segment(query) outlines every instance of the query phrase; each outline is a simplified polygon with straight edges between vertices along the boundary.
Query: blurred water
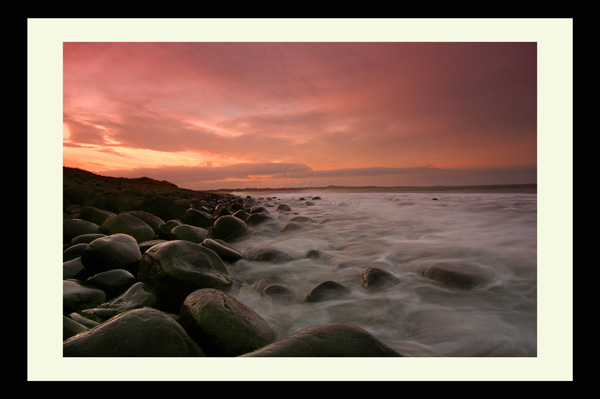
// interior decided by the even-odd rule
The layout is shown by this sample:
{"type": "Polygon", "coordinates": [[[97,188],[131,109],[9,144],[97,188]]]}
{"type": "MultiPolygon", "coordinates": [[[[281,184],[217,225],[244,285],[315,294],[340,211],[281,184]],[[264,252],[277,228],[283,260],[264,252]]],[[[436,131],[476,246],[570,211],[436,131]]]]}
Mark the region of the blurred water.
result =
{"type": "Polygon", "coordinates": [[[294,193],[250,194],[255,197],[273,197],[263,202],[276,221],[254,227],[252,235],[231,244],[246,255],[259,248],[277,249],[292,256],[295,260],[274,264],[243,259],[229,266],[232,272],[248,282],[234,295],[262,316],[282,338],[308,326],[329,322],[351,323],[364,329],[405,356],[477,357],[486,356],[537,356],[537,334],[537,198],[536,194],[396,193],[348,193],[314,192],[309,195],[294,193]],[[440,262],[458,264],[488,271],[493,278],[469,290],[449,287],[422,276],[420,272],[428,266],[440,262]],[[274,275],[297,295],[297,300],[290,304],[277,303],[261,296],[252,285],[266,275],[274,275]],[[380,292],[372,292],[362,288],[361,273],[368,266],[377,266],[390,272],[402,280],[400,284],[380,292]],[[316,285],[327,280],[335,281],[351,289],[351,295],[342,299],[311,303],[304,302],[304,297],[316,285]],[[305,223],[302,230],[283,233],[278,231],[289,219],[299,215],[311,217],[317,223],[305,223]],[[318,250],[332,255],[327,259],[307,258],[309,250],[318,250]],[[287,203],[293,211],[285,214],[275,210],[279,203],[287,203]],[[302,195],[307,199],[319,195],[323,200],[313,200],[310,206],[297,199],[302,195]]]}

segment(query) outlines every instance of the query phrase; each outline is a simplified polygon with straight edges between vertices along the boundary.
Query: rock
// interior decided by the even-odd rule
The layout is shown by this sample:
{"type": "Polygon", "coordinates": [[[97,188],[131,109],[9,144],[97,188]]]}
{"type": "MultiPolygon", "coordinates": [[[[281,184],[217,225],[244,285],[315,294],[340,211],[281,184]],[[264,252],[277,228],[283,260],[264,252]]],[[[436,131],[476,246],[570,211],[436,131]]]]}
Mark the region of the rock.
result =
{"type": "Polygon", "coordinates": [[[251,260],[265,262],[275,263],[288,262],[294,259],[289,255],[280,251],[273,249],[257,249],[251,253],[249,257],[251,260]]]}
{"type": "Polygon", "coordinates": [[[312,198],[313,202],[315,200],[321,200],[321,197],[317,196],[312,198]]]}
{"type": "Polygon", "coordinates": [[[88,330],[88,328],[74,320],[66,316],[63,316],[63,341],[77,334],[88,330]]]}
{"type": "Polygon", "coordinates": [[[89,329],[89,328],[93,328],[100,324],[102,320],[95,318],[93,319],[89,317],[84,316],[79,313],[75,312],[72,313],[68,315],[68,317],[73,320],[89,329]]]}
{"type": "Polygon", "coordinates": [[[289,222],[298,223],[317,223],[315,220],[309,217],[303,216],[295,216],[289,220],[289,222]]]}
{"type": "Polygon", "coordinates": [[[184,224],[188,224],[194,226],[203,228],[207,228],[212,226],[214,222],[214,218],[209,214],[203,211],[192,208],[189,208],[184,214],[182,221],[184,224]]]}
{"type": "Polygon", "coordinates": [[[367,267],[363,272],[361,276],[362,283],[364,288],[369,289],[381,290],[389,288],[398,284],[402,281],[401,280],[388,271],[377,267],[367,267]]]}
{"type": "Polygon", "coordinates": [[[63,251],[63,262],[65,262],[80,257],[82,253],[87,246],[89,244],[85,243],[80,243],[78,244],[70,245],[68,248],[63,251]]]}
{"type": "Polygon", "coordinates": [[[303,229],[303,225],[297,223],[291,222],[289,222],[281,228],[280,231],[282,233],[295,231],[303,229]]]}
{"type": "Polygon", "coordinates": [[[438,201],[439,199],[435,197],[431,199],[434,200],[438,201]]]}
{"type": "Polygon", "coordinates": [[[494,277],[494,273],[492,269],[476,265],[455,263],[440,263],[429,266],[422,273],[423,276],[441,283],[451,288],[470,289],[487,282],[494,277]]]}
{"type": "Polygon", "coordinates": [[[86,220],[75,218],[70,219],[63,220],[63,242],[68,243],[74,238],[86,234],[95,234],[99,232],[99,225],[93,223],[86,220]]]}
{"type": "Polygon", "coordinates": [[[279,212],[283,211],[284,212],[290,212],[292,211],[288,204],[281,204],[277,206],[276,211],[279,212]]]}
{"type": "Polygon", "coordinates": [[[281,284],[268,284],[261,292],[261,297],[266,298],[278,303],[283,303],[288,304],[294,302],[296,296],[294,292],[286,286],[281,284]]]}
{"type": "Polygon", "coordinates": [[[159,237],[166,240],[171,240],[175,239],[175,237],[172,233],[172,229],[176,227],[177,226],[182,224],[182,222],[178,220],[168,220],[163,224],[159,226],[159,237]]]}
{"type": "Polygon", "coordinates": [[[214,251],[223,261],[230,262],[235,262],[235,261],[243,258],[243,254],[236,250],[232,247],[223,241],[218,239],[212,239],[208,238],[202,241],[202,245],[214,251]]]}
{"type": "Polygon", "coordinates": [[[164,222],[164,220],[150,213],[143,211],[136,210],[132,211],[125,212],[122,214],[127,214],[136,217],[151,227],[157,236],[160,232],[160,227],[164,222]]]}
{"type": "Polygon", "coordinates": [[[63,357],[197,357],[204,356],[202,350],[188,335],[180,324],[164,312],[150,308],[143,308],[129,311],[116,316],[110,319],[96,327],[72,337],[63,342],[63,357]]]}
{"type": "Polygon", "coordinates": [[[268,275],[263,277],[258,281],[255,284],[253,288],[255,292],[262,293],[263,289],[269,285],[274,284],[279,284],[283,282],[281,278],[277,275],[273,274],[275,275],[268,275]]]}
{"type": "Polygon", "coordinates": [[[307,253],[306,257],[309,258],[317,259],[322,261],[327,262],[331,261],[333,259],[333,255],[329,253],[318,250],[309,250],[307,253]]]}
{"type": "Polygon", "coordinates": [[[85,282],[87,285],[96,287],[102,290],[106,293],[108,298],[112,298],[122,293],[130,287],[136,282],[136,278],[129,271],[122,269],[114,269],[96,274],[88,278],[85,282]]]}
{"type": "Polygon", "coordinates": [[[248,225],[244,221],[238,218],[231,215],[226,215],[220,217],[214,222],[212,230],[215,237],[216,238],[228,241],[229,240],[239,237],[248,231],[248,225]]]}
{"type": "Polygon", "coordinates": [[[200,243],[209,237],[209,233],[206,229],[186,224],[181,224],[176,226],[171,230],[171,234],[175,240],[182,240],[189,241],[195,243],[200,243]]]}
{"type": "Polygon", "coordinates": [[[75,279],[83,281],[88,278],[91,274],[89,270],[85,268],[85,267],[81,261],[81,257],[80,257],[67,261],[63,263],[63,280],[70,279],[75,279]]]}
{"type": "Polygon", "coordinates": [[[146,241],[138,244],[140,251],[142,255],[150,248],[155,245],[164,242],[168,241],[167,240],[161,239],[156,239],[152,240],[146,241]]]}
{"type": "Polygon", "coordinates": [[[159,293],[155,288],[144,282],[136,282],[119,296],[107,302],[102,303],[95,308],[87,309],[83,311],[87,316],[91,316],[101,320],[105,320],[118,314],[134,309],[148,307],[159,308],[159,293]]]}
{"type": "Polygon", "coordinates": [[[306,302],[320,302],[329,300],[338,299],[345,297],[349,295],[351,291],[344,286],[336,282],[332,281],[326,281],[319,284],[309,291],[306,297],[306,302]]]}
{"type": "Polygon", "coordinates": [[[263,213],[270,214],[270,213],[265,207],[261,206],[254,206],[250,209],[249,213],[251,214],[258,213],[263,213]]]}
{"type": "Polygon", "coordinates": [[[120,214],[109,218],[99,227],[98,232],[109,235],[121,233],[129,235],[136,239],[137,243],[150,240],[156,237],[154,230],[146,223],[134,216],[125,214],[120,214]]]}
{"type": "Polygon", "coordinates": [[[75,237],[70,241],[70,245],[73,245],[83,243],[89,243],[95,239],[98,238],[106,236],[106,234],[98,233],[94,234],[85,234],[75,237]]]}
{"type": "Polygon", "coordinates": [[[193,291],[203,288],[213,288],[225,291],[229,290],[232,284],[232,279],[222,261],[215,252],[199,244],[181,240],[174,240],[155,245],[146,251],[139,265],[138,280],[149,284],[157,289],[161,297],[161,302],[166,311],[177,313],[184,299],[193,291]]]}
{"type": "Polygon", "coordinates": [[[101,290],[94,288],[84,286],[82,283],[76,280],[63,280],[63,310],[64,314],[79,311],[85,309],[92,308],[104,302],[106,298],[106,294],[101,290]]]}
{"type": "Polygon", "coordinates": [[[289,336],[255,351],[245,354],[239,357],[401,357],[403,356],[366,331],[354,325],[337,323],[329,323],[308,327],[289,336]]]}
{"type": "Polygon", "coordinates": [[[135,275],[137,271],[137,267],[142,257],[137,241],[132,237],[126,234],[119,233],[99,238],[89,243],[81,255],[81,260],[84,266],[93,273],[98,273],[115,269],[124,269],[135,275]]]}
{"type": "Polygon", "coordinates": [[[104,221],[110,217],[115,216],[115,213],[102,209],[92,206],[83,206],[80,211],[80,218],[89,221],[98,225],[101,225],[104,221]]]}
{"type": "Polygon", "coordinates": [[[139,210],[145,211],[158,217],[165,221],[177,219],[181,220],[185,214],[186,208],[172,200],[163,196],[155,196],[146,199],[140,203],[139,210]]]}
{"type": "Polygon", "coordinates": [[[276,334],[267,323],[254,311],[235,298],[221,291],[213,289],[201,289],[193,292],[185,299],[179,314],[179,322],[193,339],[203,350],[207,356],[214,356],[227,357],[238,356],[253,351],[271,343],[275,340],[276,334]]]}
{"type": "Polygon", "coordinates": [[[236,217],[244,221],[246,221],[249,215],[248,213],[243,210],[239,210],[234,213],[233,214],[232,216],[236,217]]]}
{"type": "Polygon", "coordinates": [[[255,213],[251,213],[246,220],[247,225],[252,226],[254,226],[262,223],[268,221],[274,221],[275,219],[268,214],[262,212],[259,212],[255,213]]]}

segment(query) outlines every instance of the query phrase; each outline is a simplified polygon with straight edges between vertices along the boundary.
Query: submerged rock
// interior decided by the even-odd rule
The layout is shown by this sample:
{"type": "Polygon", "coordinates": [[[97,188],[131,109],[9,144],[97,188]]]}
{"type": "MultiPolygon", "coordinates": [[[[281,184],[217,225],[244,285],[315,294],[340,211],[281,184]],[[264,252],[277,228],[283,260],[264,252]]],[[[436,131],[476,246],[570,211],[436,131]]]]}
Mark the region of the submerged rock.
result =
{"type": "Polygon", "coordinates": [[[380,268],[371,266],[366,268],[363,272],[361,276],[362,284],[365,289],[374,290],[381,290],[389,288],[398,284],[402,281],[401,280],[388,271],[380,268]]]}
{"type": "Polygon", "coordinates": [[[466,289],[470,289],[487,282],[494,277],[494,273],[492,269],[476,265],[453,263],[439,263],[430,266],[422,272],[423,276],[436,281],[452,288],[466,289]]]}
{"type": "Polygon", "coordinates": [[[201,289],[193,292],[185,299],[179,314],[179,322],[187,332],[202,349],[207,356],[224,356],[228,357],[237,356],[250,352],[269,344],[275,340],[275,333],[267,323],[254,311],[235,298],[221,291],[212,289],[201,289]]]}
{"type": "Polygon", "coordinates": [[[295,333],[283,339],[266,346],[253,352],[242,355],[241,357],[401,357],[403,356],[366,331],[354,325],[337,323],[329,323],[309,327],[295,333]]]}
{"type": "Polygon", "coordinates": [[[191,339],[181,325],[166,313],[150,308],[141,308],[122,313],[93,328],[69,338],[63,342],[63,357],[70,357],[197,357],[204,356],[202,349],[191,339]]]}
{"type": "Polygon", "coordinates": [[[305,300],[308,302],[320,302],[328,300],[337,299],[343,298],[350,294],[350,290],[344,286],[334,281],[326,281],[319,284],[309,291],[307,295],[305,300]]]}
{"type": "Polygon", "coordinates": [[[273,249],[261,249],[254,250],[250,255],[250,259],[252,260],[264,262],[275,263],[285,262],[292,261],[293,257],[283,252],[273,249]]]}

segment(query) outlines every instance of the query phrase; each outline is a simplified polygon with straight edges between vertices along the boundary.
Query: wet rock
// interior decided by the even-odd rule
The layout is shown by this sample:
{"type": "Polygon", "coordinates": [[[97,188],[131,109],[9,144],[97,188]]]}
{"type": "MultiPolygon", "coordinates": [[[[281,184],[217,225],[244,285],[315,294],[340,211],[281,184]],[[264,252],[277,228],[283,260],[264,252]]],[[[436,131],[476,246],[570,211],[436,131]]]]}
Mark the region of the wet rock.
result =
{"type": "Polygon", "coordinates": [[[93,328],[100,324],[102,320],[96,318],[92,318],[84,316],[77,312],[74,312],[70,314],[69,313],[68,317],[73,320],[89,329],[89,328],[93,328]]]}
{"type": "Polygon", "coordinates": [[[253,351],[271,343],[275,340],[275,333],[267,323],[254,311],[235,298],[221,291],[212,289],[201,289],[193,292],[185,299],[179,314],[179,322],[196,343],[201,347],[207,356],[216,356],[227,357],[238,356],[253,351]]]}
{"type": "Polygon", "coordinates": [[[289,222],[298,223],[317,223],[315,220],[309,217],[303,216],[295,216],[290,219],[289,222]]]}
{"type": "Polygon", "coordinates": [[[214,223],[212,229],[215,238],[221,239],[227,241],[232,239],[237,238],[246,233],[248,229],[248,225],[242,220],[238,218],[231,215],[226,215],[218,218],[214,223]]]}
{"type": "Polygon", "coordinates": [[[190,207],[185,213],[182,219],[183,223],[198,227],[205,228],[211,227],[214,222],[214,218],[208,213],[201,210],[195,209],[190,207]]]}
{"type": "Polygon", "coordinates": [[[65,262],[80,257],[84,250],[87,246],[89,244],[85,243],[81,243],[77,244],[71,245],[63,251],[63,262],[65,262]]]}
{"type": "Polygon", "coordinates": [[[98,233],[94,234],[85,234],[75,237],[70,241],[70,245],[73,245],[83,243],[89,243],[95,239],[98,238],[106,236],[106,234],[98,233]]]}
{"type": "Polygon", "coordinates": [[[159,292],[153,287],[143,282],[136,282],[119,296],[107,302],[101,304],[94,308],[86,309],[82,311],[87,317],[92,317],[103,321],[116,315],[133,309],[137,309],[147,307],[159,308],[159,292]]]}
{"type": "Polygon", "coordinates": [[[172,200],[163,196],[155,196],[146,199],[139,204],[139,209],[154,215],[165,221],[177,219],[181,220],[185,214],[186,208],[172,200]]]}
{"type": "Polygon", "coordinates": [[[288,222],[287,224],[283,226],[280,230],[281,233],[291,232],[304,229],[303,228],[303,225],[299,224],[300,223],[288,222]]]}
{"type": "Polygon", "coordinates": [[[189,241],[195,243],[200,243],[209,237],[209,232],[205,229],[201,227],[194,226],[186,224],[180,224],[175,227],[170,231],[174,239],[189,241]]]}
{"type": "Polygon", "coordinates": [[[343,298],[349,295],[351,291],[344,286],[334,281],[326,281],[319,284],[309,291],[309,292],[305,298],[306,302],[320,302],[330,300],[343,298]]]}
{"type": "Polygon", "coordinates": [[[290,212],[293,210],[288,206],[290,205],[285,204],[281,204],[277,206],[276,211],[279,212],[281,211],[286,212],[290,212]]]}
{"type": "Polygon", "coordinates": [[[136,278],[129,271],[122,269],[114,269],[96,274],[88,278],[85,282],[87,285],[97,287],[106,293],[108,298],[112,298],[122,293],[130,287],[136,282],[136,278]]]}
{"type": "Polygon", "coordinates": [[[123,212],[123,214],[127,214],[136,217],[151,227],[155,234],[158,235],[160,232],[160,226],[165,223],[164,220],[150,213],[143,211],[136,210],[132,211],[123,212]]]}
{"type": "Polygon", "coordinates": [[[252,226],[253,226],[269,221],[274,221],[275,219],[268,214],[266,213],[260,212],[256,212],[258,213],[251,213],[246,220],[247,225],[252,226]]]}
{"type": "Polygon", "coordinates": [[[331,261],[333,259],[333,255],[329,253],[318,250],[309,250],[307,253],[306,257],[315,259],[327,262],[331,261]]]}
{"type": "Polygon", "coordinates": [[[238,260],[243,258],[243,254],[232,247],[223,241],[218,239],[212,239],[208,238],[202,241],[202,245],[214,251],[223,261],[230,262],[234,262],[238,260]]]}
{"type": "Polygon", "coordinates": [[[72,337],[63,342],[63,357],[198,357],[204,355],[201,348],[191,339],[180,324],[164,312],[150,308],[143,308],[125,312],[110,319],[96,327],[72,337]]]}
{"type": "Polygon", "coordinates": [[[167,240],[171,240],[175,239],[175,237],[172,233],[172,229],[182,224],[182,222],[178,220],[168,220],[163,224],[159,226],[159,238],[167,240]]]}
{"type": "Polygon", "coordinates": [[[229,290],[232,284],[232,279],[223,262],[215,252],[199,244],[181,240],[174,240],[155,245],[146,251],[139,265],[138,280],[149,284],[158,290],[164,310],[177,313],[184,299],[192,292],[201,288],[214,288],[225,291],[229,290]]]}
{"type": "Polygon", "coordinates": [[[430,266],[422,272],[423,276],[436,281],[452,288],[466,289],[470,289],[487,282],[493,278],[494,274],[493,270],[479,265],[455,263],[439,263],[430,266]]]}
{"type": "Polygon", "coordinates": [[[330,323],[311,326],[255,351],[241,356],[242,357],[401,357],[403,356],[366,331],[354,325],[337,323],[330,323]]]}
{"type": "Polygon", "coordinates": [[[88,330],[88,327],[87,327],[68,317],[63,315],[63,341],[77,334],[88,330]]]}
{"type": "Polygon", "coordinates": [[[134,216],[125,214],[120,214],[109,218],[99,227],[98,232],[109,235],[121,233],[132,236],[138,243],[141,242],[150,240],[156,237],[154,230],[146,223],[134,216]]]}
{"type": "Polygon", "coordinates": [[[85,267],[81,261],[80,257],[67,261],[63,263],[63,280],[70,279],[76,279],[82,281],[89,277],[91,273],[85,267]]]}
{"type": "Polygon", "coordinates": [[[361,276],[362,283],[364,288],[371,290],[381,290],[389,288],[398,284],[402,281],[401,280],[388,271],[377,267],[367,267],[363,272],[361,276]]]}
{"type": "Polygon", "coordinates": [[[63,280],[63,312],[66,314],[94,307],[104,302],[106,298],[106,294],[101,290],[85,286],[80,282],[76,280],[63,280]]]}
{"type": "Polygon", "coordinates": [[[263,213],[270,214],[270,213],[265,207],[261,206],[254,206],[250,209],[249,213],[251,214],[258,213],[263,213]]]}
{"type": "Polygon", "coordinates": [[[142,257],[137,241],[132,237],[126,234],[119,233],[99,238],[89,243],[81,255],[81,260],[86,269],[87,269],[93,274],[115,269],[125,269],[135,275],[139,263],[142,257]]]}
{"type": "Polygon", "coordinates": [[[74,238],[86,234],[95,234],[99,232],[99,225],[82,219],[76,218],[68,219],[63,221],[63,242],[68,243],[74,238]]]}
{"type": "Polygon", "coordinates": [[[287,262],[293,260],[293,257],[283,252],[273,249],[261,249],[263,248],[252,251],[249,257],[251,260],[264,262],[275,263],[287,262]]]}
{"type": "Polygon", "coordinates": [[[243,210],[239,210],[234,213],[233,212],[233,216],[238,218],[244,221],[246,221],[249,215],[248,213],[243,210]]]}
{"type": "Polygon", "coordinates": [[[110,217],[115,216],[115,213],[102,209],[92,206],[83,206],[80,211],[79,218],[89,221],[98,225],[101,225],[104,221],[110,217]]]}
{"type": "Polygon", "coordinates": [[[294,302],[296,295],[291,289],[284,285],[280,284],[270,284],[262,289],[261,293],[261,297],[266,298],[278,303],[283,303],[288,304],[294,302]]]}
{"type": "Polygon", "coordinates": [[[142,255],[150,248],[155,245],[164,242],[168,241],[164,239],[155,239],[153,240],[145,241],[138,244],[140,251],[142,255]]]}

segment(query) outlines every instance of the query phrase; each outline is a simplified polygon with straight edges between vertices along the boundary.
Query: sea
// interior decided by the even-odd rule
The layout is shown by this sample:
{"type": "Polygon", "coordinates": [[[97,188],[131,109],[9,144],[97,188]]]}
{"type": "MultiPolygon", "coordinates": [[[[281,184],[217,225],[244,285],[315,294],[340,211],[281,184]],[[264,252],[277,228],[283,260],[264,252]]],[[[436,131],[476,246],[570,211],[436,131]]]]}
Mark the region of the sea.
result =
{"type": "Polygon", "coordinates": [[[251,235],[230,244],[247,257],[230,265],[232,272],[246,282],[234,295],[263,318],[276,332],[279,340],[309,326],[325,323],[347,323],[361,328],[404,356],[411,357],[535,357],[537,352],[537,197],[535,190],[447,190],[419,192],[363,190],[305,190],[300,191],[236,192],[232,194],[253,197],[273,215],[273,220],[253,227],[251,235]],[[452,286],[424,276],[422,272],[433,264],[452,265],[486,271],[488,278],[477,286],[466,288],[452,286]],[[255,283],[265,276],[273,277],[297,294],[297,301],[283,303],[267,299],[255,289],[255,283]],[[380,291],[367,289],[362,286],[361,274],[369,265],[386,270],[401,280],[398,284],[380,291]],[[349,295],[320,302],[307,302],[303,300],[311,289],[325,281],[334,281],[350,289],[349,295]],[[282,251],[293,259],[275,263],[248,260],[253,251],[263,248],[282,251]],[[281,232],[281,228],[295,216],[306,216],[314,221],[295,231],[281,232]],[[289,205],[291,212],[275,211],[280,204],[289,205]],[[311,258],[308,253],[315,250],[324,256],[311,258]]]}

